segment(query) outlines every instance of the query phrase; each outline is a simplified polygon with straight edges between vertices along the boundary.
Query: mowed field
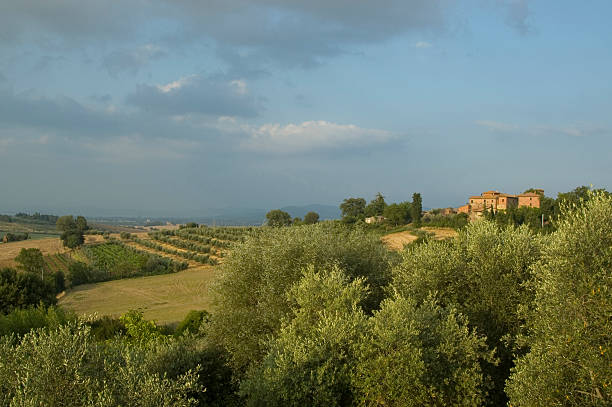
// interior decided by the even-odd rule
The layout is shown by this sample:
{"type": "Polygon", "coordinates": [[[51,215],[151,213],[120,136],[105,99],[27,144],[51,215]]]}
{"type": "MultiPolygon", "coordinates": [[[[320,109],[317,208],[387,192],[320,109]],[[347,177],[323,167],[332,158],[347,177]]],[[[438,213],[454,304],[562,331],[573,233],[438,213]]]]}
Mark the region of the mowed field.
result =
{"type": "Polygon", "coordinates": [[[61,240],[56,237],[54,238],[48,238],[5,243],[0,243],[0,267],[12,267],[16,265],[14,258],[18,255],[22,248],[39,248],[44,255],[50,255],[67,252],[67,249],[63,247],[61,240]]]}
{"type": "MultiPolygon", "coordinates": [[[[410,232],[412,231],[402,231],[400,232],[392,233],[381,237],[381,239],[391,250],[402,251],[405,245],[409,244],[418,239],[418,237],[410,232]]],[[[419,230],[422,230],[433,236],[434,240],[443,240],[457,236],[457,231],[451,228],[424,227],[419,230]]]]}
{"type": "Polygon", "coordinates": [[[150,319],[162,324],[169,324],[181,321],[190,310],[210,310],[210,303],[208,290],[217,268],[212,266],[203,266],[196,268],[191,268],[177,273],[120,280],[77,286],[60,299],[59,304],[67,309],[73,310],[80,315],[87,315],[95,313],[102,315],[118,316],[132,309],[140,309],[144,314],[145,318],[150,319]]]}

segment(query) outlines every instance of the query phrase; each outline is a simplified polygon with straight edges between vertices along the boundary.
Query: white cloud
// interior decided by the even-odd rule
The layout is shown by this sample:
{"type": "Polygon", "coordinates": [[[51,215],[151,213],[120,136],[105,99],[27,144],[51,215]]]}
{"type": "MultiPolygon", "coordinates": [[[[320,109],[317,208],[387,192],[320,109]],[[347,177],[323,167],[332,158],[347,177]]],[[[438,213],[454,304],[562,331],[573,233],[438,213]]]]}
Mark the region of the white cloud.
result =
{"type": "Polygon", "coordinates": [[[173,90],[177,90],[190,83],[194,79],[196,78],[196,75],[189,75],[191,76],[184,77],[166,84],[164,85],[156,85],[157,89],[164,93],[167,93],[173,90]]]}
{"type": "Polygon", "coordinates": [[[420,41],[416,43],[413,45],[417,48],[428,48],[432,47],[432,44],[428,42],[424,41],[420,41]]]}
{"type": "Polygon", "coordinates": [[[240,144],[243,149],[260,152],[275,153],[296,153],[309,152],[314,150],[335,149],[346,149],[371,146],[387,142],[395,137],[392,133],[384,130],[363,128],[350,124],[346,125],[333,123],[325,121],[307,121],[300,124],[290,124],[283,126],[279,124],[267,124],[256,128],[247,126],[243,128],[248,134],[247,139],[240,144]]]}
{"type": "Polygon", "coordinates": [[[248,92],[247,85],[245,81],[243,80],[234,80],[230,81],[230,86],[234,89],[235,93],[236,93],[240,95],[246,95],[248,92]]]}

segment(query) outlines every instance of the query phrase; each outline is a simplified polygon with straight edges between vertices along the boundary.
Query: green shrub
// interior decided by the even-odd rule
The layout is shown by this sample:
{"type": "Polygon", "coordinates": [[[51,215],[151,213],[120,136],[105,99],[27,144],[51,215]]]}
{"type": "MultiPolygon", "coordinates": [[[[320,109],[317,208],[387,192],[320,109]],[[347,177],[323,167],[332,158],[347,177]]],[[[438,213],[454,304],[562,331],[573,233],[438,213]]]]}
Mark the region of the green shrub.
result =
{"type": "Polygon", "coordinates": [[[7,315],[0,315],[0,336],[5,336],[13,334],[18,335],[23,335],[34,329],[45,328],[49,330],[53,330],[60,326],[76,320],[76,316],[72,313],[58,307],[46,307],[39,305],[38,307],[34,307],[19,309],[15,309],[7,315]]]}
{"type": "Polygon", "coordinates": [[[0,339],[0,405],[89,406],[193,406],[197,401],[189,395],[203,390],[198,383],[197,369],[193,369],[173,379],[151,370],[148,350],[139,347],[129,346],[126,342],[116,341],[103,345],[95,342],[88,327],[82,324],[69,324],[52,331],[36,330],[25,335],[19,340],[9,337],[0,339]]]}
{"type": "Polygon", "coordinates": [[[46,279],[41,279],[40,273],[20,272],[10,268],[0,269],[0,314],[6,314],[10,312],[14,309],[35,306],[41,303],[46,306],[52,305],[56,303],[54,284],[46,279]]]}
{"type": "Polygon", "coordinates": [[[187,315],[179,324],[176,328],[175,333],[176,336],[179,336],[187,334],[197,334],[203,326],[209,322],[210,318],[210,313],[204,310],[198,311],[192,309],[187,315]]]}

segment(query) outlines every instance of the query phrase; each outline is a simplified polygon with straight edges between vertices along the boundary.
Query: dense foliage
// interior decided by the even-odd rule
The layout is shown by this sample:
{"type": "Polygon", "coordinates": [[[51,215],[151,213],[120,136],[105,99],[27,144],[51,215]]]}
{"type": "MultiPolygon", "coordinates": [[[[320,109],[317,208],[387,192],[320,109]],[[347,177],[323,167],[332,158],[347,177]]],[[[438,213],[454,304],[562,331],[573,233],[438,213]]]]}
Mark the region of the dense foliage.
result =
{"type": "Polygon", "coordinates": [[[239,371],[247,368],[250,364],[259,362],[264,356],[266,351],[263,342],[269,335],[276,334],[280,328],[282,319],[290,313],[289,302],[286,296],[287,290],[302,277],[302,271],[310,264],[317,270],[338,264],[350,278],[364,277],[371,288],[371,294],[364,300],[367,311],[374,309],[383,298],[385,286],[389,280],[388,252],[376,237],[362,230],[349,230],[345,227],[325,224],[291,228],[268,229],[248,238],[244,244],[235,248],[232,254],[222,266],[219,279],[214,289],[215,309],[212,319],[211,333],[230,352],[233,364],[239,371]]]}
{"type": "Polygon", "coordinates": [[[19,272],[10,268],[0,269],[0,314],[6,314],[17,308],[21,308],[38,305],[40,303],[47,305],[55,304],[56,300],[55,295],[56,293],[54,284],[46,279],[42,279],[40,274],[28,272],[19,272]]]}
{"type": "Polygon", "coordinates": [[[101,244],[84,246],[80,250],[88,262],[74,262],[69,265],[68,278],[73,286],[88,283],[148,275],[162,274],[176,272],[186,268],[188,264],[176,262],[170,259],[141,251],[117,242],[110,242],[101,244]]]}
{"type": "MultiPolygon", "coordinates": [[[[83,321],[53,306],[37,305],[45,294],[32,289],[30,299],[14,301],[0,315],[0,405],[49,405],[352,406],[500,406],[609,406],[612,402],[612,196],[588,192],[588,199],[562,204],[553,233],[536,235],[527,225],[513,228],[486,219],[466,225],[453,240],[416,243],[397,256],[388,252],[370,228],[331,223],[285,228],[264,228],[256,233],[227,232],[233,236],[232,253],[220,268],[214,290],[215,312],[191,311],[174,331],[145,319],[139,311],[130,311],[117,320],[109,317],[83,321]]],[[[5,270],[1,271],[0,300],[18,292],[16,280],[44,283],[37,274],[5,270]]],[[[185,228],[178,232],[191,235],[199,245],[221,230],[199,232],[200,228],[185,228]]]]}
{"type": "MultiPolygon", "coordinates": [[[[542,260],[534,267],[535,281],[535,295],[534,308],[528,315],[528,334],[525,339],[531,351],[518,359],[508,385],[508,392],[513,405],[522,406],[545,405],[598,406],[611,405],[612,398],[612,198],[601,193],[591,195],[589,202],[582,202],[577,209],[565,214],[557,231],[543,249],[542,260]]],[[[562,212],[568,212],[571,206],[562,207],[562,212]]]]}
{"type": "Polygon", "coordinates": [[[63,242],[64,246],[71,248],[76,248],[84,243],[84,232],[89,229],[86,219],[82,216],[78,216],[75,220],[72,215],[67,215],[58,218],[56,222],[56,228],[62,232],[60,238],[63,242]]]}
{"type": "Polygon", "coordinates": [[[29,237],[29,233],[25,232],[23,233],[13,233],[7,232],[2,239],[2,241],[7,242],[11,242],[27,240],[29,237]]]}
{"type": "Polygon", "coordinates": [[[267,225],[272,227],[289,226],[292,222],[290,214],[286,212],[279,209],[269,211],[266,215],[266,221],[267,225]]]}

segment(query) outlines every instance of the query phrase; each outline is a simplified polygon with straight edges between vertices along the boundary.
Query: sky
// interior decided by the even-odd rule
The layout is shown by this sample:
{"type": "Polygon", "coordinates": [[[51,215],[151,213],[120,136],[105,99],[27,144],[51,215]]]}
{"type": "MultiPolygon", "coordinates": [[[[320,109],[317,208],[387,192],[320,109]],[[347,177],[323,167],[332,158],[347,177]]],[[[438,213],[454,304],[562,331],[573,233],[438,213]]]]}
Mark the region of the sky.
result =
{"type": "Polygon", "coordinates": [[[380,191],[389,203],[410,200],[414,192],[421,192],[425,207],[460,206],[471,195],[492,189],[515,194],[532,187],[543,188],[549,197],[584,184],[611,190],[612,165],[612,2],[549,0],[121,0],[0,0],[0,214],[23,210],[108,216],[204,216],[216,208],[273,208],[314,203],[336,205],[349,196],[371,199],[380,191]]]}

